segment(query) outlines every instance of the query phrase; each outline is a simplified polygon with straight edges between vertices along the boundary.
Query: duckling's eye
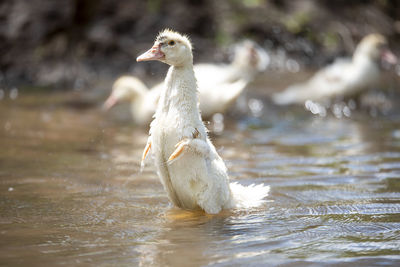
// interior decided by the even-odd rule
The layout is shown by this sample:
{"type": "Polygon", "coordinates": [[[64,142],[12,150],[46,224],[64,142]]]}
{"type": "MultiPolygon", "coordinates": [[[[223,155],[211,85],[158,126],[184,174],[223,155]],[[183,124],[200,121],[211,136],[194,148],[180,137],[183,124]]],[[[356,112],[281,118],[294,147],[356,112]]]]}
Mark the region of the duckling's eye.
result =
{"type": "Polygon", "coordinates": [[[172,40],[168,42],[168,45],[173,46],[175,43],[176,42],[172,40]]]}

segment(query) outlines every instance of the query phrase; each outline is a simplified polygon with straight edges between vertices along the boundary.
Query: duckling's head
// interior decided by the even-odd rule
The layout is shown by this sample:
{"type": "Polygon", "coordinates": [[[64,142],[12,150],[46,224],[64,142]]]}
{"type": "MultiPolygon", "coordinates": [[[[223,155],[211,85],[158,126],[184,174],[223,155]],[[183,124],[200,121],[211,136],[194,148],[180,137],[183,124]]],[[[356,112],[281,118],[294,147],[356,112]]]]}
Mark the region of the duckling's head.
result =
{"type": "Polygon", "coordinates": [[[178,33],[168,29],[164,30],[165,31],[160,32],[156,39],[152,48],[137,58],[137,62],[143,61],[158,60],[167,64],[178,67],[193,63],[192,46],[190,41],[187,36],[182,35],[178,33]]]}
{"type": "Polygon", "coordinates": [[[370,34],[365,36],[358,45],[354,54],[355,58],[360,57],[367,57],[373,61],[378,62],[381,60],[387,63],[392,64],[397,64],[397,58],[388,48],[388,44],[387,40],[383,35],[379,34],[370,34]]]}
{"type": "Polygon", "coordinates": [[[270,59],[268,55],[263,48],[262,48],[253,41],[247,39],[236,45],[235,49],[235,53],[233,63],[237,67],[255,72],[255,73],[264,71],[267,67],[269,63],[270,59]]]}
{"type": "Polygon", "coordinates": [[[146,86],[138,79],[132,76],[122,76],[115,81],[112,87],[112,91],[110,95],[105,102],[103,106],[104,110],[108,110],[115,105],[121,102],[128,101],[133,101],[139,98],[145,94],[147,90],[146,86]]]}

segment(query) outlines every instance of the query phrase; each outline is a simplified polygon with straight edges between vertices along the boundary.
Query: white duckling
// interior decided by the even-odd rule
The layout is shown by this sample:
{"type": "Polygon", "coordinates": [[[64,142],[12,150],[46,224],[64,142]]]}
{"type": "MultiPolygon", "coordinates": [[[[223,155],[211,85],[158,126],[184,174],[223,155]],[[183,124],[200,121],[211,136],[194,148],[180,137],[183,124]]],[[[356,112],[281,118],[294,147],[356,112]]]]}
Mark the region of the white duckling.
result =
{"type": "MultiPolygon", "coordinates": [[[[254,78],[257,73],[264,71],[268,64],[269,58],[265,51],[250,40],[246,40],[238,45],[235,50],[235,56],[232,64],[220,65],[202,63],[194,66],[195,75],[198,82],[199,92],[200,108],[203,117],[211,118],[214,113],[223,113],[229,109],[235,102],[246,87],[254,78]]],[[[144,125],[150,122],[152,117],[155,112],[160,93],[164,85],[160,83],[150,89],[142,82],[137,78],[133,76],[123,76],[117,79],[113,86],[112,93],[106,101],[104,107],[109,109],[116,104],[123,101],[130,101],[133,119],[136,124],[144,125]]]]}
{"type": "Polygon", "coordinates": [[[235,103],[245,90],[248,84],[254,79],[257,74],[265,70],[269,63],[269,57],[267,53],[255,43],[249,40],[246,40],[236,45],[235,49],[234,58],[231,64],[210,64],[206,63],[198,64],[194,66],[195,75],[198,82],[199,92],[200,109],[202,116],[208,118],[217,113],[225,113],[235,103]]]}
{"type": "Polygon", "coordinates": [[[363,38],[356,48],[352,59],[337,59],[334,63],[319,71],[307,81],[303,83],[290,86],[282,92],[273,95],[273,101],[277,104],[281,105],[292,104],[302,104],[309,100],[318,102],[328,100],[335,97],[348,97],[359,93],[363,90],[367,88],[378,84],[381,78],[380,59],[394,65],[397,61],[396,57],[387,48],[387,41],[385,37],[379,34],[370,34],[363,38]]]}
{"type": "Polygon", "coordinates": [[[174,205],[186,209],[202,209],[207,213],[214,214],[218,213],[223,209],[238,207],[259,205],[263,202],[263,198],[268,195],[269,187],[263,185],[244,187],[236,183],[230,185],[226,167],[207,135],[207,131],[203,123],[198,109],[197,88],[193,65],[192,46],[188,38],[170,30],[165,30],[158,35],[152,48],[137,58],[138,62],[142,61],[157,60],[170,65],[160,97],[154,119],[151,124],[150,133],[142,158],[142,165],[151,148],[158,174],[170,200],[174,205]]]}
{"type": "Polygon", "coordinates": [[[134,122],[139,125],[148,125],[152,118],[153,117],[160,93],[160,88],[156,90],[149,90],[144,83],[137,78],[133,76],[122,76],[115,81],[113,85],[112,92],[105,102],[103,106],[107,111],[116,104],[120,102],[127,101],[131,103],[131,114],[134,122]]]}
{"type": "Polygon", "coordinates": [[[240,79],[250,83],[257,74],[265,70],[268,65],[270,60],[268,54],[254,42],[250,40],[245,40],[235,45],[234,52],[234,58],[230,64],[218,64],[204,63],[196,64],[194,67],[195,74],[197,79],[202,81],[206,84],[206,82],[214,84],[217,83],[229,83],[234,82],[240,79]]]}

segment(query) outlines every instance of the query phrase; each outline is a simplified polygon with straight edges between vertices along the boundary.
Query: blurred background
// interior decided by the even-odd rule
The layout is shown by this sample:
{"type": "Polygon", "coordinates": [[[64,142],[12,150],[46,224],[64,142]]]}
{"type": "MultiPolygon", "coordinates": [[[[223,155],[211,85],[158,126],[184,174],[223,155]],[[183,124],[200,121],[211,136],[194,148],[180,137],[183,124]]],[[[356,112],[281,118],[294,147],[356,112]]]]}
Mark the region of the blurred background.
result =
{"type": "Polygon", "coordinates": [[[359,40],[368,33],[378,32],[388,37],[391,45],[395,50],[399,47],[400,25],[400,5],[399,1],[381,0],[377,1],[359,0],[350,1],[306,0],[293,1],[285,0],[273,0],[215,1],[207,0],[189,1],[131,0],[127,1],[93,0],[11,0],[5,0],[0,3],[0,71],[0,84],[2,88],[9,88],[17,85],[48,86],[52,88],[77,89],[92,87],[94,81],[115,79],[120,74],[127,73],[142,76],[151,74],[160,77],[166,67],[159,64],[136,64],[135,58],[151,44],[157,32],[167,27],[191,35],[195,48],[195,62],[229,62],[227,50],[231,45],[245,38],[250,38],[273,54],[280,56],[285,55],[297,61],[300,67],[315,68],[328,64],[334,57],[351,54],[359,40]]]}

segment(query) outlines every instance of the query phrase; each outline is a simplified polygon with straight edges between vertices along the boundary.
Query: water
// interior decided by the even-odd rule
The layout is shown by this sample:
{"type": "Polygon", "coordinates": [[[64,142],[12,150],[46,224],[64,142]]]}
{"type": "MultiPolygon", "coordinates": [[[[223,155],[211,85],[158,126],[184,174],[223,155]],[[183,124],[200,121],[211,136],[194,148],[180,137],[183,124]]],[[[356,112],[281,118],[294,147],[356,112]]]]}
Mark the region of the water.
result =
{"type": "Polygon", "coordinates": [[[304,266],[315,265],[355,266],[400,265],[400,146],[399,119],[395,114],[373,118],[364,112],[350,118],[337,119],[332,114],[325,117],[314,116],[303,108],[291,110],[272,107],[266,102],[261,118],[226,118],[223,133],[211,136],[221,156],[225,159],[232,180],[243,184],[266,183],[272,187],[267,204],[257,209],[226,212],[212,216],[197,212],[185,211],[171,207],[151,163],[139,174],[141,152],[147,139],[146,130],[137,128],[100,111],[99,106],[80,103],[72,93],[54,94],[28,94],[20,91],[16,99],[3,98],[0,106],[0,266],[52,266],[56,265],[109,266],[304,266]]]}

